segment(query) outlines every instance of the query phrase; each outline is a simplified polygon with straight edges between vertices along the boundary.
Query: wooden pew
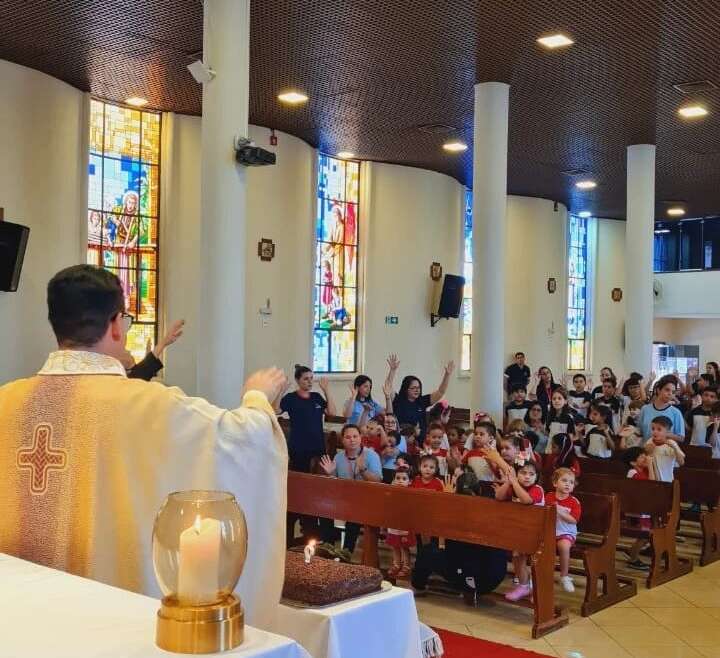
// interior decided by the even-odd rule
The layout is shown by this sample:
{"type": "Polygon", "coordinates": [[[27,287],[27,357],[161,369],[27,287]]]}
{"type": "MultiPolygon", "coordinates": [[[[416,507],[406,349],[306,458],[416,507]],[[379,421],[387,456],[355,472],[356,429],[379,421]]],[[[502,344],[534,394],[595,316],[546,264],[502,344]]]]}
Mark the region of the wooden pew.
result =
{"type": "Polygon", "coordinates": [[[679,446],[686,456],[684,466],[691,468],[698,468],[705,469],[720,470],[720,459],[712,459],[712,449],[708,446],[691,445],[684,443],[679,446]]]}
{"type": "Polygon", "coordinates": [[[290,472],[288,478],[288,511],[300,514],[348,520],[364,525],[362,560],[364,564],[378,567],[378,527],[396,527],[461,541],[521,552],[530,555],[533,583],[533,637],[540,637],[567,624],[567,614],[554,606],[555,533],[555,508],[517,505],[482,498],[394,487],[381,484],[338,479],[290,472]]]}
{"type": "MultiPolygon", "coordinates": [[[[704,462],[708,468],[689,468],[685,466],[675,469],[675,476],[680,483],[680,502],[692,504],[697,503],[708,506],[708,511],[698,513],[688,510],[680,509],[680,518],[700,523],[702,535],[702,546],[700,565],[704,566],[720,559],[720,470],[712,469],[712,462],[717,461],[706,458],[704,462]]],[[[582,472],[618,477],[622,477],[627,470],[627,466],[618,460],[585,459],[581,461],[582,472]]],[[[709,451],[699,446],[683,446],[683,451],[687,448],[698,448],[701,454],[709,451]]]]}
{"type": "Polygon", "coordinates": [[[615,555],[617,542],[620,534],[620,504],[617,495],[607,495],[584,492],[574,493],[582,505],[582,513],[578,528],[578,539],[571,551],[571,557],[580,558],[583,562],[583,569],[571,568],[572,573],[586,576],[587,581],[584,600],[581,609],[582,616],[588,616],[637,594],[637,585],[634,579],[618,577],[615,565],[615,555]],[[598,586],[602,586],[602,592],[598,592],[598,586]]]}
{"type": "Polygon", "coordinates": [[[640,537],[647,534],[652,550],[652,560],[649,574],[646,583],[648,588],[654,587],[689,573],[693,567],[692,561],[677,556],[675,539],[680,513],[680,483],[676,480],[671,483],[652,481],[641,481],[620,477],[585,473],[579,478],[578,490],[594,493],[617,494],[620,500],[620,513],[647,514],[651,516],[653,527],[647,532],[626,526],[621,526],[621,535],[640,537]]]}
{"type": "Polygon", "coordinates": [[[720,559],[720,472],[716,470],[700,469],[683,467],[675,469],[675,478],[680,482],[681,502],[704,504],[708,507],[708,511],[696,512],[689,510],[681,510],[681,518],[699,522],[701,527],[702,535],[702,547],[700,561],[700,566],[705,566],[720,559]]]}

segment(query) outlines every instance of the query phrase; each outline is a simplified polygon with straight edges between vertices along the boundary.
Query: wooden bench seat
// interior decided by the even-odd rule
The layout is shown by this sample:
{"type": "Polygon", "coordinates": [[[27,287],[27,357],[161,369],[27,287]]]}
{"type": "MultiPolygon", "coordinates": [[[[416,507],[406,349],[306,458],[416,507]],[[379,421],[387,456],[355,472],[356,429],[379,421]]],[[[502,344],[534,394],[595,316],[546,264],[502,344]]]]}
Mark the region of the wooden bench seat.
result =
{"type": "Polygon", "coordinates": [[[578,491],[609,494],[616,493],[620,501],[620,511],[624,514],[649,514],[652,521],[652,528],[648,531],[622,524],[620,535],[635,537],[647,537],[650,543],[652,554],[650,570],[646,583],[649,589],[686,574],[693,570],[692,560],[678,557],[676,550],[676,533],[680,515],[680,484],[678,480],[668,483],[653,481],[642,481],[607,475],[585,473],[579,478],[578,491]]]}
{"type": "Polygon", "coordinates": [[[720,459],[712,459],[712,450],[710,446],[693,445],[685,443],[680,446],[685,454],[685,461],[684,466],[691,468],[698,468],[714,470],[720,470],[720,459]]]}
{"type": "Polygon", "coordinates": [[[375,567],[379,566],[378,545],[378,527],[393,527],[508,550],[516,550],[530,556],[533,584],[533,637],[540,637],[567,624],[567,614],[555,606],[554,587],[556,511],[554,507],[525,506],[499,502],[480,497],[446,494],[366,482],[359,482],[291,472],[288,477],[288,512],[352,521],[363,525],[362,563],[375,567]]]}
{"type": "Polygon", "coordinates": [[[699,522],[702,533],[702,545],[700,561],[700,566],[705,566],[720,559],[720,471],[707,469],[689,468],[684,466],[675,470],[675,477],[680,484],[680,492],[681,502],[685,503],[706,505],[709,510],[697,512],[690,510],[681,510],[680,515],[682,519],[699,522]]]}
{"type": "Polygon", "coordinates": [[[571,573],[585,576],[587,581],[584,600],[581,606],[581,616],[587,616],[634,596],[637,592],[637,585],[634,579],[618,577],[615,564],[615,555],[617,543],[620,533],[620,504],[617,496],[584,492],[574,493],[582,505],[582,513],[578,528],[578,539],[571,551],[571,557],[582,559],[583,569],[571,568],[571,573]]]}

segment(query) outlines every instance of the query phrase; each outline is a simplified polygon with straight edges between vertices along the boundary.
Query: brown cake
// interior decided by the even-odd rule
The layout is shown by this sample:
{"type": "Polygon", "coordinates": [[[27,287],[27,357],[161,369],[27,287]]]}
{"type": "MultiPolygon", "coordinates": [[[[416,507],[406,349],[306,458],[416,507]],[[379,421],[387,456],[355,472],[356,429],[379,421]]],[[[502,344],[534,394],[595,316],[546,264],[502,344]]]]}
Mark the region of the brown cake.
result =
{"type": "Polygon", "coordinates": [[[304,554],[290,551],[286,554],[285,579],[282,596],[292,601],[317,606],[327,605],[379,590],[382,582],[382,574],[378,569],[360,565],[347,564],[314,556],[309,564],[305,564],[304,554]]]}

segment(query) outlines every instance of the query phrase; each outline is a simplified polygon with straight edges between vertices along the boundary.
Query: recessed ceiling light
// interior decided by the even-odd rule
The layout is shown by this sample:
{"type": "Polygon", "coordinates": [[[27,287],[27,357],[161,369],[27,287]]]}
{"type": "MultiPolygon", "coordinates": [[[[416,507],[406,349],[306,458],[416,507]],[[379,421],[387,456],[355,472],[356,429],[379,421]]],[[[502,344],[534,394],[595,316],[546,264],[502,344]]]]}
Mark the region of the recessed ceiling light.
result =
{"type": "Polygon", "coordinates": [[[341,151],[337,153],[337,157],[341,159],[350,159],[355,157],[355,153],[348,151],[341,151]]]}
{"type": "Polygon", "coordinates": [[[281,102],[294,105],[303,103],[308,100],[308,96],[301,92],[294,90],[284,92],[278,95],[278,98],[281,102]]]}
{"type": "Polygon", "coordinates": [[[685,209],[679,206],[674,206],[668,208],[666,212],[668,216],[675,217],[679,217],[685,215],[685,209]]]}
{"type": "Polygon", "coordinates": [[[585,190],[594,189],[597,185],[596,181],[591,180],[582,180],[575,183],[575,185],[578,189],[585,190]]]}
{"type": "Polygon", "coordinates": [[[708,114],[707,109],[701,105],[689,105],[679,108],[678,113],[684,118],[696,118],[704,116],[708,114]]]}
{"type": "Polygon", "coordinates": [[[589,211],[580,211],[578,214],[579,217],[583,218],[587,218],[591,217],[591,212],[589,211]]]}
{"type": "Polygon", "coordinates": [[[559,34],[550,35],[543,37],[537,39],[537,42],[547,48],[552,49],[572,45],[574,41],[562,33],[557,33],[559,34]]]}
{"type": "Polygon", "coordinates": [[[144,106],[148,103],[147,99],[140,97],[134,96],[126,99],[125,103],[132,106],[136,107],[140,107],[144,106]]]}
{"type": "Polygon", "coordinates": [[[653,232],[656,234],[666,234],[670,233],[670,230],[668,229],[658,229],[653,232]]]}
{"type": "Polygon", "coordinates": [[[466,143],[456,140],[450,141],[443,144],[443,149],[449,152],[456,153],[465,151],[468,147],[466,143]]]}

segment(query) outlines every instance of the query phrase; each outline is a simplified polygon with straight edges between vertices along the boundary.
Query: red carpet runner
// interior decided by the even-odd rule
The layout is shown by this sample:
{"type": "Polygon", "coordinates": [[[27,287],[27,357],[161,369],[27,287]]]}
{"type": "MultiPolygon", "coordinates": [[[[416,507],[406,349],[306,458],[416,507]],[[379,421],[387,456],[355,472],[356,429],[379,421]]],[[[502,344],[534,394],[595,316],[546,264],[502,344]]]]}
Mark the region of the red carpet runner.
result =
{"type": "Polygon", "coordinates": [[[530,651],[515,648],[438,628],[433,628],[441,637],[445,652],[443,658],[547,658],[547,656],[530,651]]]}

